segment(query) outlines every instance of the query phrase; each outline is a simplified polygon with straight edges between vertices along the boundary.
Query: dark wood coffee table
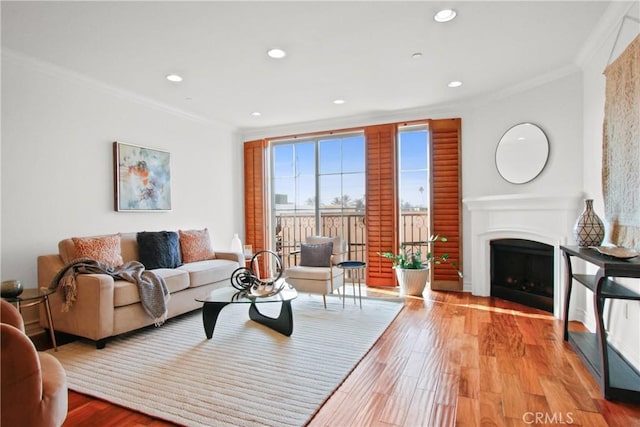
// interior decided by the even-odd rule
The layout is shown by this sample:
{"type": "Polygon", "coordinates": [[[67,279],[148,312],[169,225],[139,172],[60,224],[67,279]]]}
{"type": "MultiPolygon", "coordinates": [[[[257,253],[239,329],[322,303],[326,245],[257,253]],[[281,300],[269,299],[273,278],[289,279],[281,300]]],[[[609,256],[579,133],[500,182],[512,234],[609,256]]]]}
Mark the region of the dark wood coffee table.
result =
{"type": "Polygon", "coordinates": [[[196,298],[196,301],[203,302],[203,323],[207,339],[211,339],[214,331],[218,316],[223,308],[230,304],[249,304],[249,318],[254,321],[270,328],[286,336],[290,336],[293,331],[293,315],[291,305],[291,301],[297,297],[297,291],[285,284],[285,289],[276,295],[268,297],[251,297],[247,296],[231,286],[226,287],[212,291],[201,297],[196,298]],[[257,306],[260,304],[281,302],[282,304],[278,317],[273,318],[260,313],[257,306]]]}

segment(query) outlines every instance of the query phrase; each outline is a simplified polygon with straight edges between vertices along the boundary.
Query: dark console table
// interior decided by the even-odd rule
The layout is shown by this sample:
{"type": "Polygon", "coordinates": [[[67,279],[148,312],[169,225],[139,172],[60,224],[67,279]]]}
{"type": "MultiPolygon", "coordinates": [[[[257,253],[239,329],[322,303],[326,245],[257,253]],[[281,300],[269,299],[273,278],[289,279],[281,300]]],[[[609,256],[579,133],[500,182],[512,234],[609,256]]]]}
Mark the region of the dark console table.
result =
{"type": "Polygon", "coordinates": [[[640,257],[623,260],[604,255],[593,249],[574,246],[561,246],[566,261],[566,292],[564,312],[564,340],[569,342],[598,382],[605,398],[611,400],[640,403],[640,373],[614,348],[607,342],[607,333],[604,326],[603,314],[605,302],[612,299],[640,301],[640,294],[629,289],[615,282],[612,278],[619,277],[640,278],[640,257]],[[596,333],[568,331],[568,316],[572,285],[575,281],[593,292],[596,321],[596,333]],[[573,274],[571,257],[579,258],[600,268],[595,275],[573,274]]]}

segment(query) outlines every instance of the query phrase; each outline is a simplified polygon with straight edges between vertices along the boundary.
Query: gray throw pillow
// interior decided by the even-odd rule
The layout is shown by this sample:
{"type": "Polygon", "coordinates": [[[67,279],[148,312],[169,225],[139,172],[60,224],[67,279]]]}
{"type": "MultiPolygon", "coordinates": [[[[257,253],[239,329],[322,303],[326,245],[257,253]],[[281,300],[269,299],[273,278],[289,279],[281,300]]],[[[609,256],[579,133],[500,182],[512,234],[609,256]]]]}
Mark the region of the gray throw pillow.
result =
{"type": "Polygon", "coordinates": [[[321,267],[329,267],[333,247],[333,242],[327,242],[329,243],[314,244],[301,243],[300,262],[300,266],[321,267]]]}
{"type": "Polygon", "coordinates": [[[159,232],[141,232],[137,233],[137,239],[140,261],[145,267],[145,269],[150,270],[160,268],[175,268],[182,265],[180,250],[178,232],[161,231],[159,232]]]}

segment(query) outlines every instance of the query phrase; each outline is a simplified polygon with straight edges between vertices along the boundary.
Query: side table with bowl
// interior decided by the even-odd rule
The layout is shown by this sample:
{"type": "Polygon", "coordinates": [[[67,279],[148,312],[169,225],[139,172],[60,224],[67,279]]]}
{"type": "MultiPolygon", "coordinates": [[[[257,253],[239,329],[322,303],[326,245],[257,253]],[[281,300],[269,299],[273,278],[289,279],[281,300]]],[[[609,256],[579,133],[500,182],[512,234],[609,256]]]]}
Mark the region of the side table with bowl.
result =
{"type": "Polygon", "coordinates": [[[0,295],[3,299],[10,303],[15,304],[17,309],[21,313],[22,309],[44,303],[49,327],[50,337],[55,351],[57,351],[57,346],[55,336],[53,323],[49,301],[49,296],[57,292],[53,289],[48,289],[44,288],[36,289],[23,289],[19,281],[14,280],[2,281],[2,291],[0,295]]]}

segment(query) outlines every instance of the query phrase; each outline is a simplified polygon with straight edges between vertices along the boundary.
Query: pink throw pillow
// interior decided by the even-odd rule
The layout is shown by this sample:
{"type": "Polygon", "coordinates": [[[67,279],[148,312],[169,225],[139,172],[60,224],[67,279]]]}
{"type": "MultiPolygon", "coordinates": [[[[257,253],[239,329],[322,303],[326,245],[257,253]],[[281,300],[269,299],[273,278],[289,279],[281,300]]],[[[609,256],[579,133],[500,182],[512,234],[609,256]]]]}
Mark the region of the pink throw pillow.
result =
{"type": "Polygon", "coordinates": [[[212,248],[209,232],[207,228],[200,230],[179,230],[179,236],[182,259],[182,263],[187,263],[213,259],[215,258],[215,253],[212,248]]]}
{"type": "Polygon", "coordinates": [[[77,257],[87,257],[114,267],[119,266],[123,264],[123,259],[121,255],[120,234],[102,236],[96,237],[72,238],[75,246],[77,257]]]}

